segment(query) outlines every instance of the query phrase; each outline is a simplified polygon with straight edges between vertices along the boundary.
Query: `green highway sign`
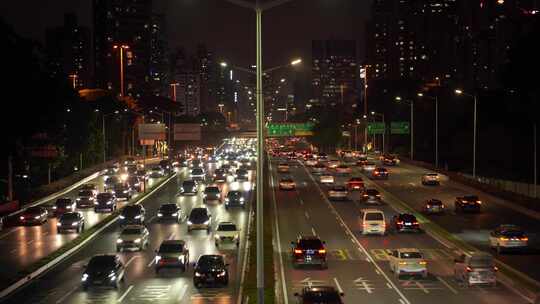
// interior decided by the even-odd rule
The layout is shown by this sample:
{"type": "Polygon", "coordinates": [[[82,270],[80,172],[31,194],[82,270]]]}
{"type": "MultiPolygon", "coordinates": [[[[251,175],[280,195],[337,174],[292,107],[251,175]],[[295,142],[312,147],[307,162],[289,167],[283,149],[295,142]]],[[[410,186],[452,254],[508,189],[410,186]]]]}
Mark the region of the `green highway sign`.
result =
{"type": "Polygon", "coordinates": [[[267,136],[272,137],[300,136],[309,136],[313,135],[313,128],[314,124],[309,122],[307,123],[271,123],[267,124],[267,136]]]}
{"type": "Polygon", "coordinates": [[[378,134],[384,134],[385,130],[385,124],[381,122],[369,122],[367,126],[367,132],[369,135],[378,134]]]}
{"type": "Polygon", "coordinates": [[[391,122],[391,134],[410,134],[410,127],[409,122],[403,121],[401,122],[391,122]]]}

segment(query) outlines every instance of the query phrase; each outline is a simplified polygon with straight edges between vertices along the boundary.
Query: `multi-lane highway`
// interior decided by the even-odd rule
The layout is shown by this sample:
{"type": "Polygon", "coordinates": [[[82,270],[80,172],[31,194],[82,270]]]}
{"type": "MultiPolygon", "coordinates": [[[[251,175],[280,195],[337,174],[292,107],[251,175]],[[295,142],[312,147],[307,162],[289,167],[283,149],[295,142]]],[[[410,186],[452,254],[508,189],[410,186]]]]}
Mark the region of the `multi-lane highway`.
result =
{"type": "MultiPolygon", "coordinates": [[[[91,257],[97,254],[114,253],[116,249],[116,243],[120,230],[119,226],[115,224],[111,225],[82,249],[46,274],[5,300],[10,303],[145,303],[151,301],[159,301],[159,303],[185,303],[215,301],[230,303],[237,301],[244,258],[250,209],[232,208],[226,211],[222,203],[206,205],[213,216],[211,224],[213,230],[208,234],[204,230],[188,232],[186,221],[179,223],[161,222],[157,220],[157,212],[160,205],[164,203],[177,202],[188,215],[192,208],[203,206],[202,193],[205,185],[200,186],[199,193],[194,196],[178,196],[181,182],[189,178],[189,168],[180,168],[176,176],[143,201],[147,216],[147,225],[150,232],[150,245],[142,252],[126,252],[118,253],[126,267],[125,281],[117,290],[97,287],[84,291],[81,286],[81,277],[85,266],[91,257]],[[193,286],[193,264],[201,254],[223,254],[229,266],[229,286],[221,288],[202,288],[198,289],[193,286]],[[162,241],[168,239],[180,239],[186,241],[190,254],[190,266],[184,274],[178,269],[163,269],[157,276],[154,269],[155,251],[162,241]],[[224,246],[217,249],[214,243],[214,230],[219,221],[233,221],[240,229],[240,247],[224,246]]],[[[223,196],[230,190],[241,190],[246,200],[250,201],[254,175],[250,176],[250,180],[245,182],[234,182],[230,176],[228,182],[222,185],[223,196]]],[[[207,168],[210,175],[215,168],[216,164],[211,164],[207,168]]]]}
{"type": "Polygon", "coordinates": [[[459,183],[443,178],[440,186],[425,186],[421,184],[421,176],[429,172],[425,169],[410,165],[402,162],[399,166],[387,167],[390,172],[390,178],[386,180],[380,180],[374,181],[376,185],[392,194],[419,212],[427,199],[436,198],[444,202],[447,206],[447,213],[443,215],[431,216],[430,219],[444,228],[451,233],[479,249],[497,254],[490,248],[488,240],[489,233],[500,224],[514,224],[523,228],[527,233],[529,240],[529,248],[521,252],[504,253],[497,255],[497,259],[526,274],[535,280],[540,281],[540,268],[530,266],[540,264],[540,241],[538,237],[538,232],[540,228],[540,218],[535,213],[523,208],[518,207],[511,202],[500,199],[459,183]],[[482,212],[478,214],[454,213],[454,201],[456,197],[469,194],[477,195],[482,201],[482,212]]]}
{"type": "MultiPolygon", "coordinates": [[[[46,223],[40,225],[30,226],[17,226],[6,229],[0,235],[0,244],[4,254],[0,255],[0,286],[4,287],[18,275],[18,273],[34,263],[45,257],[74,239],[79,235],[74,232],[58,234],[56,226],[57,222],[57,218],[53,217],[49,217],[46,223]]],[[[85,229],[88,229],[101,221],[110,214],[104,213],[95,213],[93,208],[77,210],[82,213],[85,219],[85,229]]],[[[103,193],[104,180],[104,176],[101,175],[88,182],[97,185],[99,191],[103,193]]],[[[80,187],[67,192],[59,197],[68,197],[74,200],[77,198],[80,187]]],[[[151,188],[162,179],[149,179],[147,186],[151,188]]],[[[124,200],[119,200],[118,207],[120,208],[128,203],[124,200]]],[[[44,205],[54,203],[56,198],[43,202],[44,205]]],[[[136,199],[141,194],[135,194],[132,199],[136,199]]]]}
{"type": "MultiPolygon", "coordinates": [[[[366,207],[359,203],[359,193],[350,194],[348,201],[328,201],[327,187],[320,184],[317,176],[313,176],[301,163],[294,161],[290,174],[296,182],[298,188],[293,191],[284,191],[277,189],[280,176],[276,169],[277,164],[274,160],[270,167],[276,210],[276,228],[275,239],[278,244],[279,282],[284,298],[284,303],[296,303],[294,293],[307,286],[330,285],[345,293],[344,303],[502,303],[528,303],[524,299],[500,283],[495,287],[479,286],[465,287],[455,281],[453,275],[454,256],[446,247],[426,234],[403,234],[391,233],[386,236],[362,236],[359,229],[359,210],[366,207]],[[328,255],[328,269],[323,270],[308,267],[298,268],[292,267],[290,242],[296,239],[299,234],[319,236],[326,243],[328,255]],[[388,261],[389,249],[404,248],[419,248],[428,262],[429,277],[425,279],[408,277],[396,278],[389,268],[388,261]]],[[[396,212],[390,205],[392,198],[383,196],[384,204],[378,208],[384,211],[386,218],[390,219],[396,212]]],[[[349,177],[336,177],[336,183],[344,183],[349,177]]]]}

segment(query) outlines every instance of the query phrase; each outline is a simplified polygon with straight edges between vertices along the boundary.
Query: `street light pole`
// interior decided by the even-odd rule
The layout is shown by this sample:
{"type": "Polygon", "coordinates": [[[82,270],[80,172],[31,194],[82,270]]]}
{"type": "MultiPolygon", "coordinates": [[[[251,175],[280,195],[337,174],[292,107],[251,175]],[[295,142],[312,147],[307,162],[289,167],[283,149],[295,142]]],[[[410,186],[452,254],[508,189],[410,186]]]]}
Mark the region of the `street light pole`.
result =
{"type": "Polygon", "coordinates": [[[124,96],[124,72],[123,57],[123,53],[124,49],[129,49],[129,46],[124,44],[122,45],[114,45],[113,48],[115,49],[119,49],[120,53],[119,56],[120,62],[119,67],[120,65],[120,96],[124,96]]]}
{"type": "Polygon", "coordinates": [[[411,115],[411,142],[410,146],[411,146],[410,150],[411,160],[414,160],[414,102],[412,99],[410,102],[411,111],[410,109],[411,115]]]}
{"type": "Polygon", "coordinates": [[[477,95],[475,94],[473,95],[465,93],[463,90],[459,89],[455,89],[454,92],[458,95],[464,95],[473,98],[474,102],[474,111],[473,140],[473,178],[476,178],[476,153],[477,147],[476,149],[477,142],[476,137],[477,139],[477,95]]]}
{"type": "Polygon", "coordinates": [[[533,153],[534,161],[534,198],[537,198],[537,128],[536,121],[533,126],[533,137],[534,155],[533,153]]]}

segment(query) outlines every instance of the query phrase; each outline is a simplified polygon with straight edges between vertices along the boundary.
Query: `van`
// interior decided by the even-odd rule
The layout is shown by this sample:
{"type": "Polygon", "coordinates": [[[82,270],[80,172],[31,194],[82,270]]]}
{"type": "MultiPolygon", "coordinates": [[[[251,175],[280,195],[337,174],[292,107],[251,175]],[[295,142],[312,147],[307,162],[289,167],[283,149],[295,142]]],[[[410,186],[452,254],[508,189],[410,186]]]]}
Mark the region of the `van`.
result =
{"type": "Polygon", "coordinates": [[[376,209],[361,209],[360,221],[361,229],[363,235],[372,234],[386,235],[386,224],[384,212],[380,210],[376,209]]]}

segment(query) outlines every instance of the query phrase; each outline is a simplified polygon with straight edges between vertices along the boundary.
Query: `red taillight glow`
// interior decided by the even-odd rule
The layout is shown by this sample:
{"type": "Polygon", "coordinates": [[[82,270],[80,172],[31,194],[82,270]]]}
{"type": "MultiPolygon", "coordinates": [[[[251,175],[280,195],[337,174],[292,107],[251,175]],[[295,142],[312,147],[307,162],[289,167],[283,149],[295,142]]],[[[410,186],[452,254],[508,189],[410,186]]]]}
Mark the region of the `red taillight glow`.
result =
{"type": "Polygon", "coordinates": [[[295,254],[302,254],[302,250],[296,249],[294,251],[295,254]]]}
{"type": "Polygon", "coordinates": [[[466,270],[468,272],[472,272],[473,271],[471,267],[467,267],[466,270]]]}
{"type": "Polygon", "coordinates": [[[325,249],[321,249],[317,252],[320,254],[326,254],[326,250],[325,249]]]}

